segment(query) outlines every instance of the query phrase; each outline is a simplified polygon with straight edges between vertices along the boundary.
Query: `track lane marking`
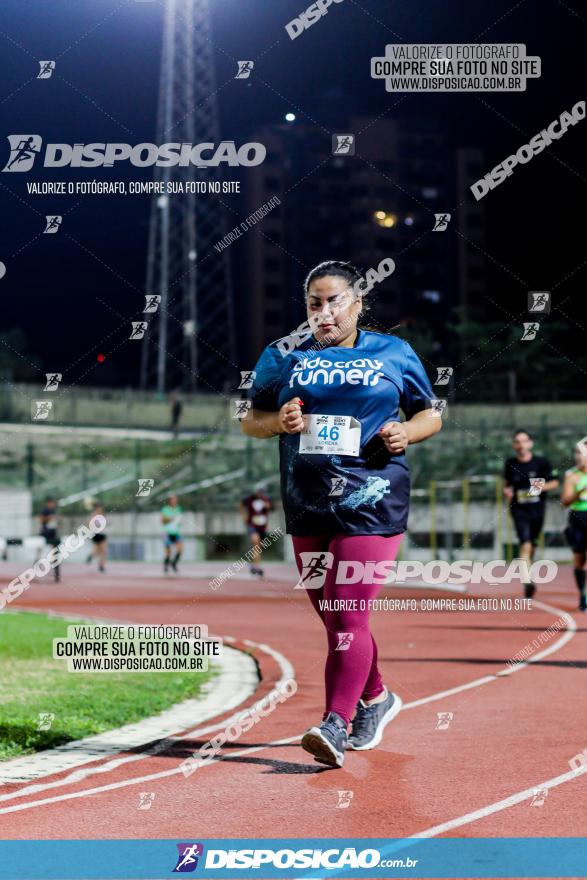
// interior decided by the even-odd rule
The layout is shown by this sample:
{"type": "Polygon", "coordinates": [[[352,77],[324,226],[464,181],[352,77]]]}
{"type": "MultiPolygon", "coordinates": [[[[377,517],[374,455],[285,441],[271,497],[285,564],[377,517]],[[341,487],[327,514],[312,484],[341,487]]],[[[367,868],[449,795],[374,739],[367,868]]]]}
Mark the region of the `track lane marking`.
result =
{"type": "MultiPolygon", "coordinates": [[[[72,792],[8,807],[0,808],[0,814],[8,813],[43,805],[86,796],[168,777],[182,773],[180,766],[168,770],[116,782],[103,786],[99,786],[79,792],[72,792]]],[[[535,600],[534,604],[563,618],[567,624],[568,629],[553,645],[511,670],[518,671],[531,665],[543,657],[553,653],[565,644],[575,635],[577,628],[575,620],[566,612],[535,600]]],[[[433,694],[421,699],[405,704],[402,709],[415,708],[421,705],[438,700],[445,696],[471,689],[496,680],[505,674],[503,670],[493,675],[484,677],[449,690],[433,694]]],[[[290,738],[273,741],[261,746],[253,747],[232,753],[231,757],[238,757],[267,749],[276,746],[289,744],[300,740],[303,734],[299,734],[290,738]]],[[[550,781],[551,785],[546,784],[541,787],[554,787],[582,773],[569,773],[550,781]]],[[[202,762],[202,766],[222,763],[222,756],[217,760],[202,762]]],[[[2,796],[0,800],[9,799],[19,794],[18,792],[11,795],[2,796]]],[[[266,645],[258,645],[277,655],[279,654],[266,645]]],[[[467,817],[460,817],[450,821],[459,822],[467,817]]],[[[213,727],[226,726],[227,722],[213,727]]],[[[466,816],[476,816],[479,811],[466,816]]],[[[50,787],[52,783],[47,783],[46,788],[50,787]]],[[[247,640],[243,640],[243,644],[247,644],[247,640]]],[[[291,666],[285,657],[283,659],[291,666]]],[[[133,760],[137,756],[131,756],[133,760]]],[[[440,828],[444,826],[434,826],[440,828]]]]}
{"type": "Polygon", "coordinates": [[[407,839],[426,838],[437,836],[446,832],[481,819],[527,800],[535,794],[537,789],[541,790],[554,788],[566,782],[584,775],[587,770],[587,765],[576,771],[572,770],[546,781],[541,782],[529,788],[489,805],[418,833],[412,835],[407,839]]]}

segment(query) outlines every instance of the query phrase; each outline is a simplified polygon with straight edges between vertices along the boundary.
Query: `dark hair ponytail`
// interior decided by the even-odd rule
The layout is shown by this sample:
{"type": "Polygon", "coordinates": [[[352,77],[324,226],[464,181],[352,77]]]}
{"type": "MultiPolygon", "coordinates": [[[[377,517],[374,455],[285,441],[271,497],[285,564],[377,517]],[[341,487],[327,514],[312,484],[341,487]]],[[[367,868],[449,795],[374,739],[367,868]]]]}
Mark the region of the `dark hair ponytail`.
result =
{"type": "Polygon", "coordinates": [[[323,261],[311,270],[304,281],[304,291],[307,296],[311,282],[327,276],[335,276],[344,278],[352,288],[358,282],[363,281],[363,274],[359,269],[349,262],[331,260],[327,261],[323,261]]]}

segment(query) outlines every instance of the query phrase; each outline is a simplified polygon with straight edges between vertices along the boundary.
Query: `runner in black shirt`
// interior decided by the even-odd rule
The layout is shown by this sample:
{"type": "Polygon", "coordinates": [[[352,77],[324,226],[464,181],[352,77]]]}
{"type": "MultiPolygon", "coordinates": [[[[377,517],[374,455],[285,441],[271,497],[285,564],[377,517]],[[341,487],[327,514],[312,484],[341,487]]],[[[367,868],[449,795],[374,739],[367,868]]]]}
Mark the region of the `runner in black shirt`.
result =
{"type": "MultiPolygon", "coordinates": [[[[519,552],[521,558],[531,565],[536,545],[543,527],[545,511],[545,492],[557,488],[560,483],[554,476],[550,462],[545,457],[532,455],[534,441],[526,430],[517,430],[513,436],[512,445],[516,455],[506,460],[504,474],[504,494],[510,503],[510,508],[520,547],[519,552]]],[[[535,585],[529,581],[524,584],[526,598],[531,598],[535,592],[535,585]]]]}
{"type": "MultiPolygon", "coordinates": [[[[46,543],[52,547],[57,547],[60,542],[57,503],[53,497],[48,496],[45,500],[45,504],[39,516],[40,526],[40,535],[45,538],[46,543]]],[[[53,566],[54,580],[59,582],[60,578],[60,565],[53,566]]]]}

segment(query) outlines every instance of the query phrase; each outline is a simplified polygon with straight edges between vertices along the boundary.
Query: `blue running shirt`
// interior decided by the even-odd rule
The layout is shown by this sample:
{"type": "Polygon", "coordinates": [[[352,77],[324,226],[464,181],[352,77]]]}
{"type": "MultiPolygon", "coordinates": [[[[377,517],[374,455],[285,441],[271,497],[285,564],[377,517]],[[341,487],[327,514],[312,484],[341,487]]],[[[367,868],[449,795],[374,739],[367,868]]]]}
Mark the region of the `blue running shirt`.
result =
{"type": "Polygon", "coordinates": [[[256,410],[276,411],[294,397],[303,400],[302,414],[323,414],[355,417],[362,425],[359,456],[299,453],[300,434],[279,434],[281,490],[288,533],[299,536],[312,534],[393,535],[405,531],[408,516],[410,483],[405,453],[394,455],[388,452],[377,432],[388,421],[399,421],[400,407],[407,419],[429,407],[436,397],[421,362],[409,344],[397,337],[360,329],[354,347],[321,346],[312,336],[290,352],[276,341],[267,346],[256,365],[254,383],[246,395],[256,410]]]}

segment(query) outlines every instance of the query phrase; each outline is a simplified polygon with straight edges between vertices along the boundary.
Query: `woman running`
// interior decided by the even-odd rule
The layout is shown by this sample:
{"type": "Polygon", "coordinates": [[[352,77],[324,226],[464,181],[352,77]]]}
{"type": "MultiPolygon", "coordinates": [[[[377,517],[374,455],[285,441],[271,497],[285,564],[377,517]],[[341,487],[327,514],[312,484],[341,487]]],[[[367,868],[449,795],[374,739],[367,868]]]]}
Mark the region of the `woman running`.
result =
{"type": "Polygon", "coordinates": [[[311,728],[302,738],[302,747],[322,763],[342,767],[345,748],[361,750],[373,748],[380,742],[385,726],[401,709],[400,697],[387,691],[377,667],[377,648],[369,628],[368,600],[375,598],[379,587],[368,575],[349,585],[348,570],[368,570],[360,564],[395,560],[406,527],[409,501],[409,474],[404,449],[438,432],[442,421],[430,404],[435,398],[421,363],[409,345],[397,337],[358,328],[357,323],[363,309],[360,272],[349,263],[328,260],[311,271],[304,282],[309,329],[268,345],[255,368],[255,381],[248,394],[253,404],[241,425],[247,435],[259,438],[280,435],[281,491],[288,531],[292,536],[298,570],[309,597],[327,632],[328,650],[325,673],[326,703],[322,723],[311,728]],[[400,407],[408,420],[399,423],[400,407]],[[350,738],[346,730],[352,721],[350,738]]]}
{"type": "Polygon", "coordinates": [[[566,473],[561,496],[561,503],[570,509],[567,529],[565,531],[565,536],[573,552],[574,575],[579,592],[580,599],[579,610],[583,612],[587,612],[586,577],[585,567],[587,548],[587,455],[583,453],[583,447],[578,445],[575,449],[575,458],[576,466],[566,473]]]}
{"type": "Polygon", "coordinates": [[[161,509],[160,513],[165,535],[164,540],[165,554],[163,564],[164,573],[167,574],[170,566],[175,573],[178,573],[178,566],[183,550],[183,544],[181,534],[181,525],[183,514],[183,509],[178,503],[178,497],[173,494],[168,497],[167,504],[161,509]]]}
{"type": "MultiPolygon", "coordinates": [[[[86,560],[89,565],[96,558],[99,572],[104,573],[108,552],[108,544],[107,535],[103,532],[94,534],[91,540],[93,545],[91,551],[86,560]]],[[[98,515],[104,517],[105,512],[104,507],[100,502],[95,502],[91,516],[91,519],[98,515]]]]}
{"type": "MultiPolygon", "coordinates": [[[[58,547],[60,542],[59,529],[59,519],[57,506],[57,502],[52,496],[48,496],[39,516],[40,526],[40,534],[45,540],[47,544],[53,548],[58,547]]],[[[53,566],[54,579],[56,582],[60,581],[60,565],[58,564],[53,566]]]]}

